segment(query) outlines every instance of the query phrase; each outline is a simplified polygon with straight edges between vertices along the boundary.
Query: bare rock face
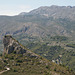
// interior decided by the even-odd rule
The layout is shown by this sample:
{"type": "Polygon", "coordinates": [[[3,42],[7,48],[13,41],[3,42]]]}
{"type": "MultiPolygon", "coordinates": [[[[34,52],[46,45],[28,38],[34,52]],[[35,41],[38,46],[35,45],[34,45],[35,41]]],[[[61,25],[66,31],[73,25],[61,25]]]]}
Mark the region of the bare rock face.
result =
{"type": "Polygon", "coordinates": [[[22,54],[26,52],[26,51],[16,40],[11,37],[13,36],[8,36],[10,35],[6,36],[5,36],[3,40],[4,48],[4,54],[9,54],[13,52],[15,52],[17,54],[22,54]]]}
{"type": "Polygon", "coordinates": [[[26,50],[28,49],[23,46],[11,36],[9,35],[6,36],[5,35],[3,39],[4,49],[4,53],[2,54],[11,54],[9,53],[21,54],[32,57],[40,57],[38,55],[28,50],[26,50]]]}

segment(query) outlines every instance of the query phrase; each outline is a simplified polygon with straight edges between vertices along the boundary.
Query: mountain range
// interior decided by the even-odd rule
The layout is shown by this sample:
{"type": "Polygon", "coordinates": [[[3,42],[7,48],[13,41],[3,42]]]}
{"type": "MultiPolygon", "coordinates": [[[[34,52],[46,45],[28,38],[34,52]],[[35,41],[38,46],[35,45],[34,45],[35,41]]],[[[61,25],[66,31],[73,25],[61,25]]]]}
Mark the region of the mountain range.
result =
{"type": "Polygon", "coordinates": [[[23,31],[25,31],[26,34],[34,36],[38,36],[39,35],[40,37],[44,35],[46,36],[49,35],[63,35],[71,37],[74,37],[75,33],[73,32],[75,32],[74,27],[75,29],[75,6],[71,7],[73,6],[49,6],[51,7],[43,6],[45,7],[41,7],[37,9],[33,10],[28,13],[23,13],[25,12],[18,14],[20,15],[14,16],[0,16],[0,34],[1,36],[7,34],[12,34],[12,35],[20,33],[23,31]]]}
{"type": "Polygon", "coordinates": [[[21,43],[29,49],[38,54],[48,59],[49,60],[53,61],[53,60],[55,61],[61,59],[61,62],[67,66],[71,67],[71,69],[72,67],[74,71],[75,69],[75,63],[74,65],[75,61],[74,59],[75,57],[75,6],[58,6],[55,5],[51,6],[43,6],[33,10],[27,13],[25,12],[20,13],[19,15],[13,16],[0,16],[0,50],[2,53],[3,49],[2,41],[1,41],[4,35],[12,35],[14,37],[21,43]],[[59,57],[62,56],[61,58],[59,57]]]}
{"type": "Polygon", "coordinates": [[[53,6],[48,7],[50,6],[43,6],[37,9],[35,9],[31,11],[28,13],[23,13],[25,12],[18,14],[21,15],[34,15],[32,14],[38,15],[42,15],[48,17],[61,18],[66,18],[73,19],[74,21],[75,15],[75,6],[61,6],[51,5],[53,6]]]}

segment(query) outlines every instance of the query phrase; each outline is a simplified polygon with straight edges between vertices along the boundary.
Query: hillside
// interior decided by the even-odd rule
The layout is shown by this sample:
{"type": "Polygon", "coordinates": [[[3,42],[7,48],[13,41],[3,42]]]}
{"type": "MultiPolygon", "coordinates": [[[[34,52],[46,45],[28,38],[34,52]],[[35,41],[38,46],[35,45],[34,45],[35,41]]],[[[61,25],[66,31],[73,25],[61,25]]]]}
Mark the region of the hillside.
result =
{"type": "Polygon", "coordinates": [[[38,8],[27,13],[23,13],[25,12],[18,14],[20,15],[14,16],[0,16],[0,53],[4,52],[3,51],[2,39],[4,35],[10,34],[15,38],[22,44],[27,47],[27,48],[40,55],[52,61],[61,60],[62,64],[63,64],[70,67],[71,68],[75,71],[75,59],[74,61],[75,57],[75,6],[49,6],[51,7],[47,6],[43,6],[43,7],[38,8]],[[61,58],[59,57],[62,56],[61,58]]]}
{"type": "Polygon", "coordinates": [[[30,75],[36,75],[34,74],[39,75],[74,75],[74,72],[70,69],[69,68],[62,65],[63,64],[58,65],[54,63],[53,63],[50,61],[49,61],[46,59],[38,55],[37,55],[34,53],[30,51],[26,48],[24,47],[17,41],[13,38],[11,37],[13,36],[5,36],[3,41],[4,47],[4,53],[2,54],[5,54],[1,57],[0,58],[1,61],[0,62],[1,63],[0,66],[0,73],[4,71],[5,71],[7,72],[5,72],[0,75],[17,75],[15,74],[21,75],[25,75],[23,74],[30,75]],[[6,70],[6,68],[10,69],[7,71],[6,70]],[[21,52],[22,50],[22,54],[21,52]]]}
{"type": "Polygon", "coordinates": [[[0,37],[6,34],[10,34],[14,35],[21,34],[22,32],[26,32],[24,33],[27,34],[31,36],[31,35],[34,36],[38,36],[39,34],[39,37],[42,37],[50,35],[50,36],[57,35],[61,35],[68,36],[72,38],[74,38],[75,34],[75,7],[73,6],[74,7],[68,6],[52,6],[48,7],[44,6],[46,7],[41,7],[37,9],[33,10],[28,13],[23,14],[25,13],[24,12],[19,14],[20,15],[14,16],[0,16],[0,35],[1,35],[0,37]]]}

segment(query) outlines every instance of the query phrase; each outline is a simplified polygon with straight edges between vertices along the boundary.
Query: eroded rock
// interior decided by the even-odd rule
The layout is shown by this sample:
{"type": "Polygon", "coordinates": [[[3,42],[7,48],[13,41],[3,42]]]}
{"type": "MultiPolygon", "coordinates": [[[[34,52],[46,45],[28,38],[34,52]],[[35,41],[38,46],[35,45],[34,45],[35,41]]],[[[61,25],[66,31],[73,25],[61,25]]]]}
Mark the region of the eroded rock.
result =
{"type": "Polygon", "coordinates": [[[4,53],[2,54],[8,54],[12,53],[19,54],[29,55],[31,57],[38,57],[38,55],[28,50],[26,50],[28,49],[23,46],[16,40],[10,35],[6,36],[5,35],[3,39],[4,49],[4,53]]]}

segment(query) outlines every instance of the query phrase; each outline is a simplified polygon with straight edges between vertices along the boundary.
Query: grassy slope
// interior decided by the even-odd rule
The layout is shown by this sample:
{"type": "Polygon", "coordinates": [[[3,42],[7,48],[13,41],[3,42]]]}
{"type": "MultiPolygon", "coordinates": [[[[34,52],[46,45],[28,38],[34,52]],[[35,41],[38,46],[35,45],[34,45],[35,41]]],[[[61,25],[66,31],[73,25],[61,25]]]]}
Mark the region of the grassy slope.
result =
{"type": "MultiPolygon", "coordinates": [[[[12,33],[14,29],[16,31],[17,28],[18,30],[18,27],[23,28],[23,25],[27,24],[25,25],[31,25],[30,26],[31,29],[30,30],[36,29],[33,27],[35,26],[31,26],[32,25],[38,24],[37,25],[36,27],[40,28],[40,32],[46,32],[44,34],[54,34],[52,35],[56,34],[57,36],[58,31],[64,30],[68,31],[65,33],[69,33],[72,37],[70,37],[74,39],[72,42],[73,43],[75,43],[74,40],[75,40],[75,28],[74,30],[75,26],[75,22],[73,21],[68,20],[64,19],[57,19],[53,20],[55,19],[50,20],[50,18],[47,19],[47,18],[44,19],[40,17],[30,16],[27,16],[23,17],[12,17],[14,18],[10,17],[6,17],[2,18],[1,16],[0,20],[1,22],[0,23],[1,27],[0,28],[0,34],[2,35],[3,33],[3,36],[6,31],[3,32],[2,30],[6,30],[10,31],[10,29],[12,33]]],[[[73,56],[69,53],[72,53],[75,54],[75,48],[71,49],[71,47],[66,47],[66,45],[70,43],[72,41],[68,41],[68,43],[67,42],[65,46],[64,46],[65,42],[63,44],[62,42],[58,44],[61,44],[62,47],[67,49],[69,51],[67,52],[66,50],[65,54],[63,51],[64,55],[62,60],[64,64],[65,63],[67,65],[71,65],[71,67],[74,67],[75,63],[74,65],[75,61],[74,60],[75,56],[73,54],[73,56]],[[74,53],[73,52],[74,50],[74,53]]],[[[40,36],[38,40],[38,36],[36,40],[36,36],[34,39],[32,35],[32,37],[28,35],[29,36],[22,38],[24,37],[20,37],[22,36],[23,33],[21,33],[21,36],[17,36],[21,38],[19,40],[23,42],[22,43],[25,45],[27,45],[27,43],[34,42],[39,42],[40,44],[40,41],[44,40],[43,43],[47,43],[45,42],[49,43],[53,43],[49,45],[54,46],[54,44],[57,45],[57,43],[56,42],[58,41],[52,41],[48,39],[51,39],[46,36],[47,37],[43,37],[44,36],[46,35],[44,35],[42,36],[42,38],[44,39],[39,39],[41,38],[40,36]]],[[[32,50],[34,50],[35,52],[37,51],[35,50],[40,48],[40,46],[35,46],[37,47],[33,47],[32,50]]],[[[55,59],[56,57],[57,55],[57,58],[60,53],[59,52],[52,58],[55,59]]],[[[43,48],[42,55],[43,57],[44,51],[44,50],[43,48]]],[[[37,35],[39,36],[43,35],[42,34],[37,35]]],[[[51,58],[46,57],[49,59],[51,58]]],[[[31,31],[30,35],[32,33],[31,31]]],[[[24,35],[26,35],[25,32],[24,35]]],[[[1,48],[3,47],[1,46],[0,46],[1,48]]],[[[47,53],[49,52],[47,51],[46,51],[47,53]]],[[[50,55],[49,53],[48,55],[50,55]]]]}
{"type": "Polygon", "coordinates": [[[5,60],[6,66],[10,67],[10,71],[8,71],[2,74],[3,75],[17,75],[15,74],[21,75],[25,75],[23,74],[30,75],[36,75],[34,74],[39,75],[54,75],[56,72],[56,74],[65,75],[73,75],[73,72],[67,68],[62,66],[60,66],[45,59],[41,57],[39,58],[33,58],[35,57],[32,58],[27,55],[25,56],[20,55],[16,54],[12,54],[14,53],[10,54],[2,58],[5,60]],[[10,65],[7,65],[8,64],[10,65]]]}
{"type": "Polygon", "coordinates": [[[28,44],[27,47],[36,53],[41,55],[41,56],[45,57],[50,60],[54,60],[61,59],[62,63],[66,65],[67,66],[68,66],[74,70],[75,70],[75,63],[74,65],[75,61],[74,59],[75,57],[75,49],[73,44],[73,47],[68,47],[67,45],[70,44],[72,46],[72,43],[75,43],[74,41],[70,41],[69,39],[65,41],[56,40],[52,40],[46,41],[46,39],[44,43],[37,42],[39,43],[33,43],[33,42],[28,44]],[[60,59],[59,55],[63,55],[62,56],[60,59]]]}
{"type": "MultiPolygon", "coordinates": [[[[73,71],[67,67],[64,67],[66,66],[59,64],[61,65],[58,65],[54,63],[53,63],[50,61],[40,56],[35,57],[31,57],[31,53],[26,53],[22,55],[23,54],[16,54],[14,51],[13,53],[5,55],[1,57],[0,56],[1,60],[0,58],[1,62],[0,63],[1,63],[0,67],[0,71],[4,70],[6,68],[4,67],[9,67],[10,69],[10,71],[8,71],[2,74],[3,75],[17,75],[15,74],[21,75],[25,75],[23,74],[30,75],[36,75],[34,74],[39,75],[56,75],[54,74],[60,75],[58,74],[63,75],[74,75],[73,71]]],[[[21,45],[18,41],[13,38],[15,41],[19,43],[19,45],[21,45]]],[[[29,50],[27,48],[24,49],[29,50]]]]}

